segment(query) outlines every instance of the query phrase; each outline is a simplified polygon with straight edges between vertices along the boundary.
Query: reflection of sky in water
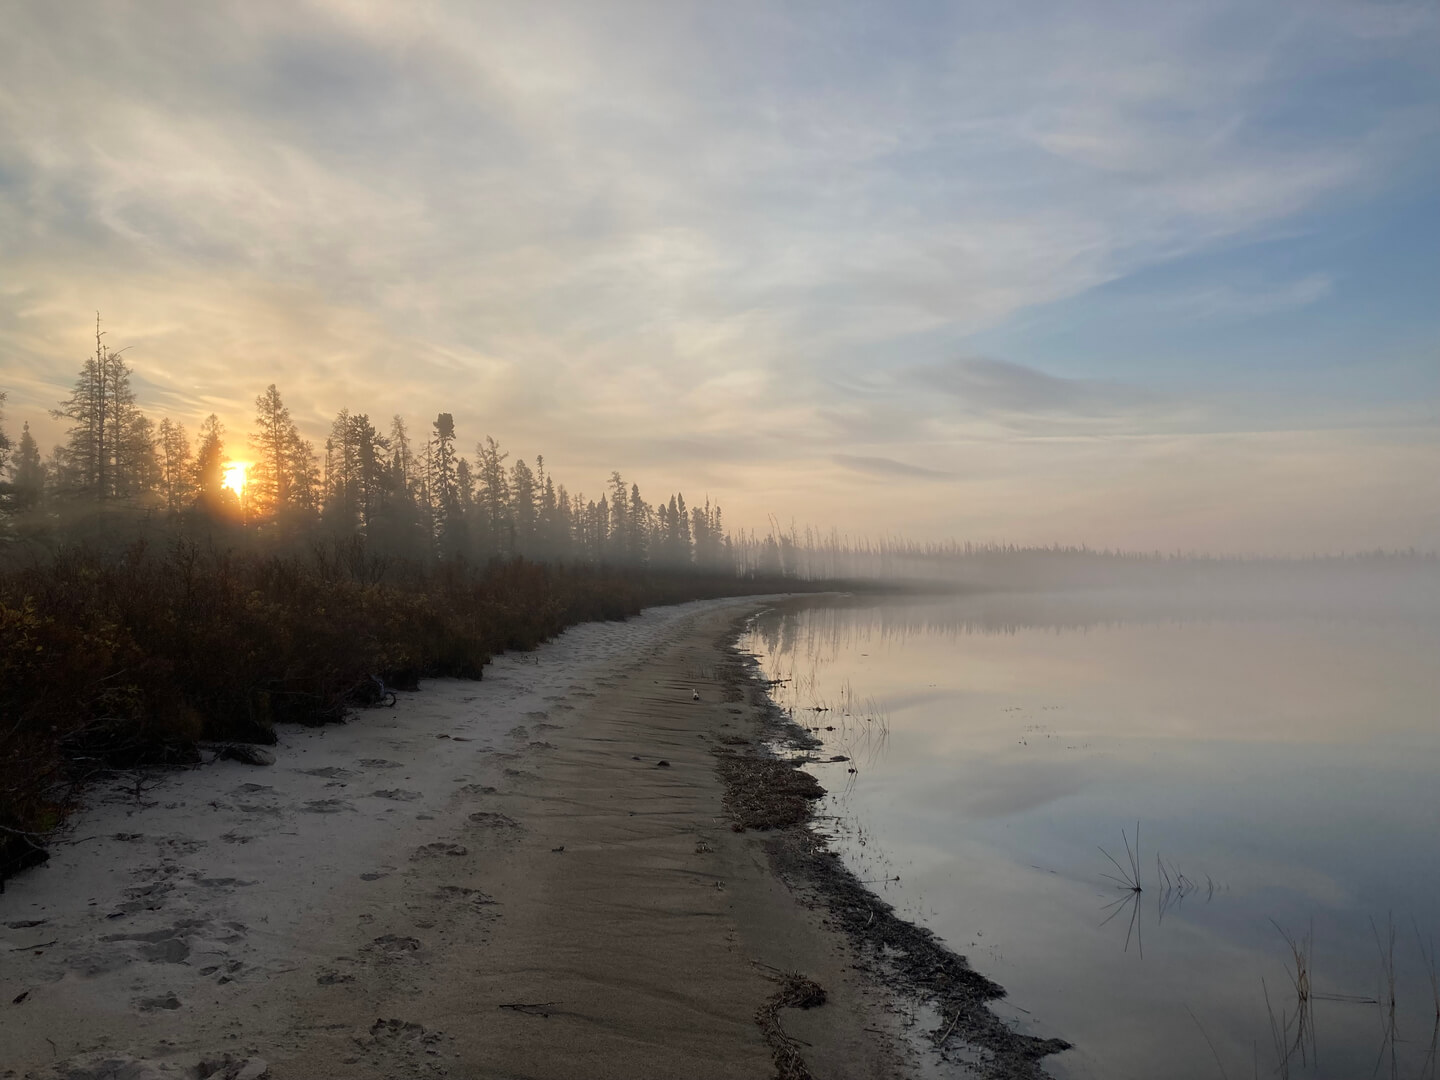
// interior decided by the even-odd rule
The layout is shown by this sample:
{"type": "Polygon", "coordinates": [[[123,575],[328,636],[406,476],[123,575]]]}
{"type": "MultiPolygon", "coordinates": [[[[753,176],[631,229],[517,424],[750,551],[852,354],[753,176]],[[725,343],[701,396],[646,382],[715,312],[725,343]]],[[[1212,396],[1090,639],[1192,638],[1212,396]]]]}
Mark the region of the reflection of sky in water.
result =
{"type": "MultiPolygon", "coordinates": [[[[1312,968],[1316,994],[1374,998],[1383,970],[1371,918],[1384,938],[1394,922],[1399,1074],[1426,1075],[1436,1008],[1415,931],[1440,938],[1440,724],[1440,627],[1421,618],[1348,620],[1333,616],[1226,618],[1212,606],[1195,622],[1180,609],[1092,608],[1074,597],[1033,597],[830,603],[758,619],[747,646],[759,654],[783,705],[829,704],[833,713],[797,713],[803,721],[838,728],[827,735],[831,752],[854,752],[860,772],[851,778],[843,764],[818,766],[847,860],[904,912],[917,916],[1007,989],[1016,1022],[1073,1041],[1078,1049],[1051,1061],[1053,1073],[1074,1077],[1170,1076],[1274,1075],[1276,1060],[1261,979],[1277,1019],[1296,1012],[1280,926],[1297,938],[1313,930],[1312,968]],[[1122,828],[1133,838],[1139,821],[1141,884],[1138,915],[1125,906],[1105,925],[1106,906],[1128,895],[1102,875],[1115,872],[1098,847],[1127,865],[1122,828]],[[863,705],[871,698],[889,720],[882,753],[863,752],[878,743],[863,705]],[[1156,854],[1193,884],[1183,895],[1161,888],[1156,854]]],[[[1319,1068],[1292,1060],[1292,1076],[1372,1076],[1384,1044],[1384,1015],[1377,1005],[1324,999],[1313,1002],[1319,1068]]]]}

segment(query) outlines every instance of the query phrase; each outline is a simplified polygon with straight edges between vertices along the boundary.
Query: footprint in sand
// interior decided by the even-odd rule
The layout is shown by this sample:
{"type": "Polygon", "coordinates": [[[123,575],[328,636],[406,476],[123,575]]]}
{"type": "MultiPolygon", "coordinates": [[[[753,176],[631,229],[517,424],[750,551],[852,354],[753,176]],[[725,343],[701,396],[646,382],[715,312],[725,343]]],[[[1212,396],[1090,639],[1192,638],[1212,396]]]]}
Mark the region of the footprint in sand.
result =
{"type": "Polygon", "coordinates": [[[301,807],[302,812],[315,813],[336,813],[355,810],[354,806],[342,800],[336,799],[311,800],[301,807]]]}
{"type": "Polygon", "coordinates": [[[395,953],[414,952],[420,950],[422,946],[420,941],[414,937],[388,934],[373,939],[372,946],[382,951],[395,953]]]}
{"type": "Polygon", "coordinates": [[[181,1008],[182,1003],[174,993],[153,997],[136,999],[133,1003],[138,1010],[144,1012],[162,1010],[175,1010],[181,1008]]]}
{"type": "Polygon", "coordinates": [[[352,778],[355,774],[345,769],[337,767],[325,767],[305,770],[299,770],[302,774],[330,779],[345,779],[352,778]]]}
{"type": "Polygon", "coordinates": [[[417,848],[413,854],[411,859],[419,859],[448,856],[453,857],[462,857],[468,855],[468,850],[464,845],[445,842],[434,842],[417,848]]]}
{"type": "Polygon", "coordinates": [[[469,814],[468,820],[474,826],[498,829],[520,828],[519,823],[514,819],[504,813],[480,812],[469,814]]]}
{"type": "Polygon", "coordinates": [[[447,885],[439,887],[435,896],[440,899],[463,899],[476,906],[491,906],[499,902],[481,890],[463,886],[447,885]]]}
{"type": "Polygon", "coordinates": [[[414,801],[423,797],[421,792],[398,789],[384,789],[371,792],[371,797],[400,801],[414,801]]]}
{"type": "Polygon", "coordinates": [[[357,764],[366,768],[385,769],[402,768],[402,763],[386,759],[372,758],[360,759],[357,764]]]}

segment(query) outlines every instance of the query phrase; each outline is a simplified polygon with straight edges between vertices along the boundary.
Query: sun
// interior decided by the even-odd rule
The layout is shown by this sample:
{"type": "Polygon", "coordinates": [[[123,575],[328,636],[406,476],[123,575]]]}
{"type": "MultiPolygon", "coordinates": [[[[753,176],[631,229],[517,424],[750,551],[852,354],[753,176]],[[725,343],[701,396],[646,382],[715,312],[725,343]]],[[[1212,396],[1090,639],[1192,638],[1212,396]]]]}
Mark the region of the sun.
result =
{"type": "Polygon", "coordinates": [[[222,467],[223,477],[222,486],[234,492],[237,497],[242,497],[247,479],[247,471],[252,463],[241,461],[225,462],[222,467]]]}

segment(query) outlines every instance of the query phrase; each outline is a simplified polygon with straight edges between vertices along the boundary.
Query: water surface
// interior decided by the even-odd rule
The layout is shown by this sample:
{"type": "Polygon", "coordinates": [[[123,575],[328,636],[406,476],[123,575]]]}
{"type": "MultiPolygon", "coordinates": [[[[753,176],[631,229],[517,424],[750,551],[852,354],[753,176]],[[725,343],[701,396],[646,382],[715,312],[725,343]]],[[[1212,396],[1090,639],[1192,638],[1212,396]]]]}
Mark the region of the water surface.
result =
{"type": "Polygon", "coordinates": [[[1077,1048],[1049,1061],[1057,1077],[1202,1077],[1278,1075],[1329,1077],[1434,1075],[1438,1001],[1426,955],[1440,931],[1440,733],[1440,628],[1424,615],[1317,611],[1285,614],[1094,597],[992,595],[938,600],[841,600],[770,611],[756,618],[745,643],[760,659],[778,701],[852,762],[811,766],[831,791],[822,809],[850,866],[899,909],[930,927],[1010,993],[1001,1010],[1028,1032],[1070,1040],[1077,1048]],[[1309,978],[1308,1004],[1296,990],[1295,975],[1309,978]],[[1142,891],[1127,888],[1134,865],[1142,891]],[[1303,953],[1300,972],[1287,936],[1303,953]]]}

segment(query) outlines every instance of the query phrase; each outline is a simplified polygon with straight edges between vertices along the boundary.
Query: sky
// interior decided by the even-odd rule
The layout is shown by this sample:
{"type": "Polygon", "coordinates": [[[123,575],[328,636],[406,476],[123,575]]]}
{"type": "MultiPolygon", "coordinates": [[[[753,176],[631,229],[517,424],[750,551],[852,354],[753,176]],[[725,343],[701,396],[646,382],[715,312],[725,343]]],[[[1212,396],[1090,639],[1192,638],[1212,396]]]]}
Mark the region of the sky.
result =
{"type": "Polygon", "coordinates": [[[730,526],[813,525],[851,535],[1263,554],[1440,547],[1440,9],[1435,0],[1076,2],[480,2],[0,0],[0,382],[11,439],[28,420],[46,452],[64,430],[47,412],[67,396],[101,313],[111,347],[127,346],[141,408],[195,426],[215,411],[241,457],[257,394],[274,381],[306,434],[320,442],[341,407],[426,430],[438,411],[453,412],[462,447],[489,436],[593,497],[616,468],[652,501],[673,491],[722,503],[730,526]]]}

